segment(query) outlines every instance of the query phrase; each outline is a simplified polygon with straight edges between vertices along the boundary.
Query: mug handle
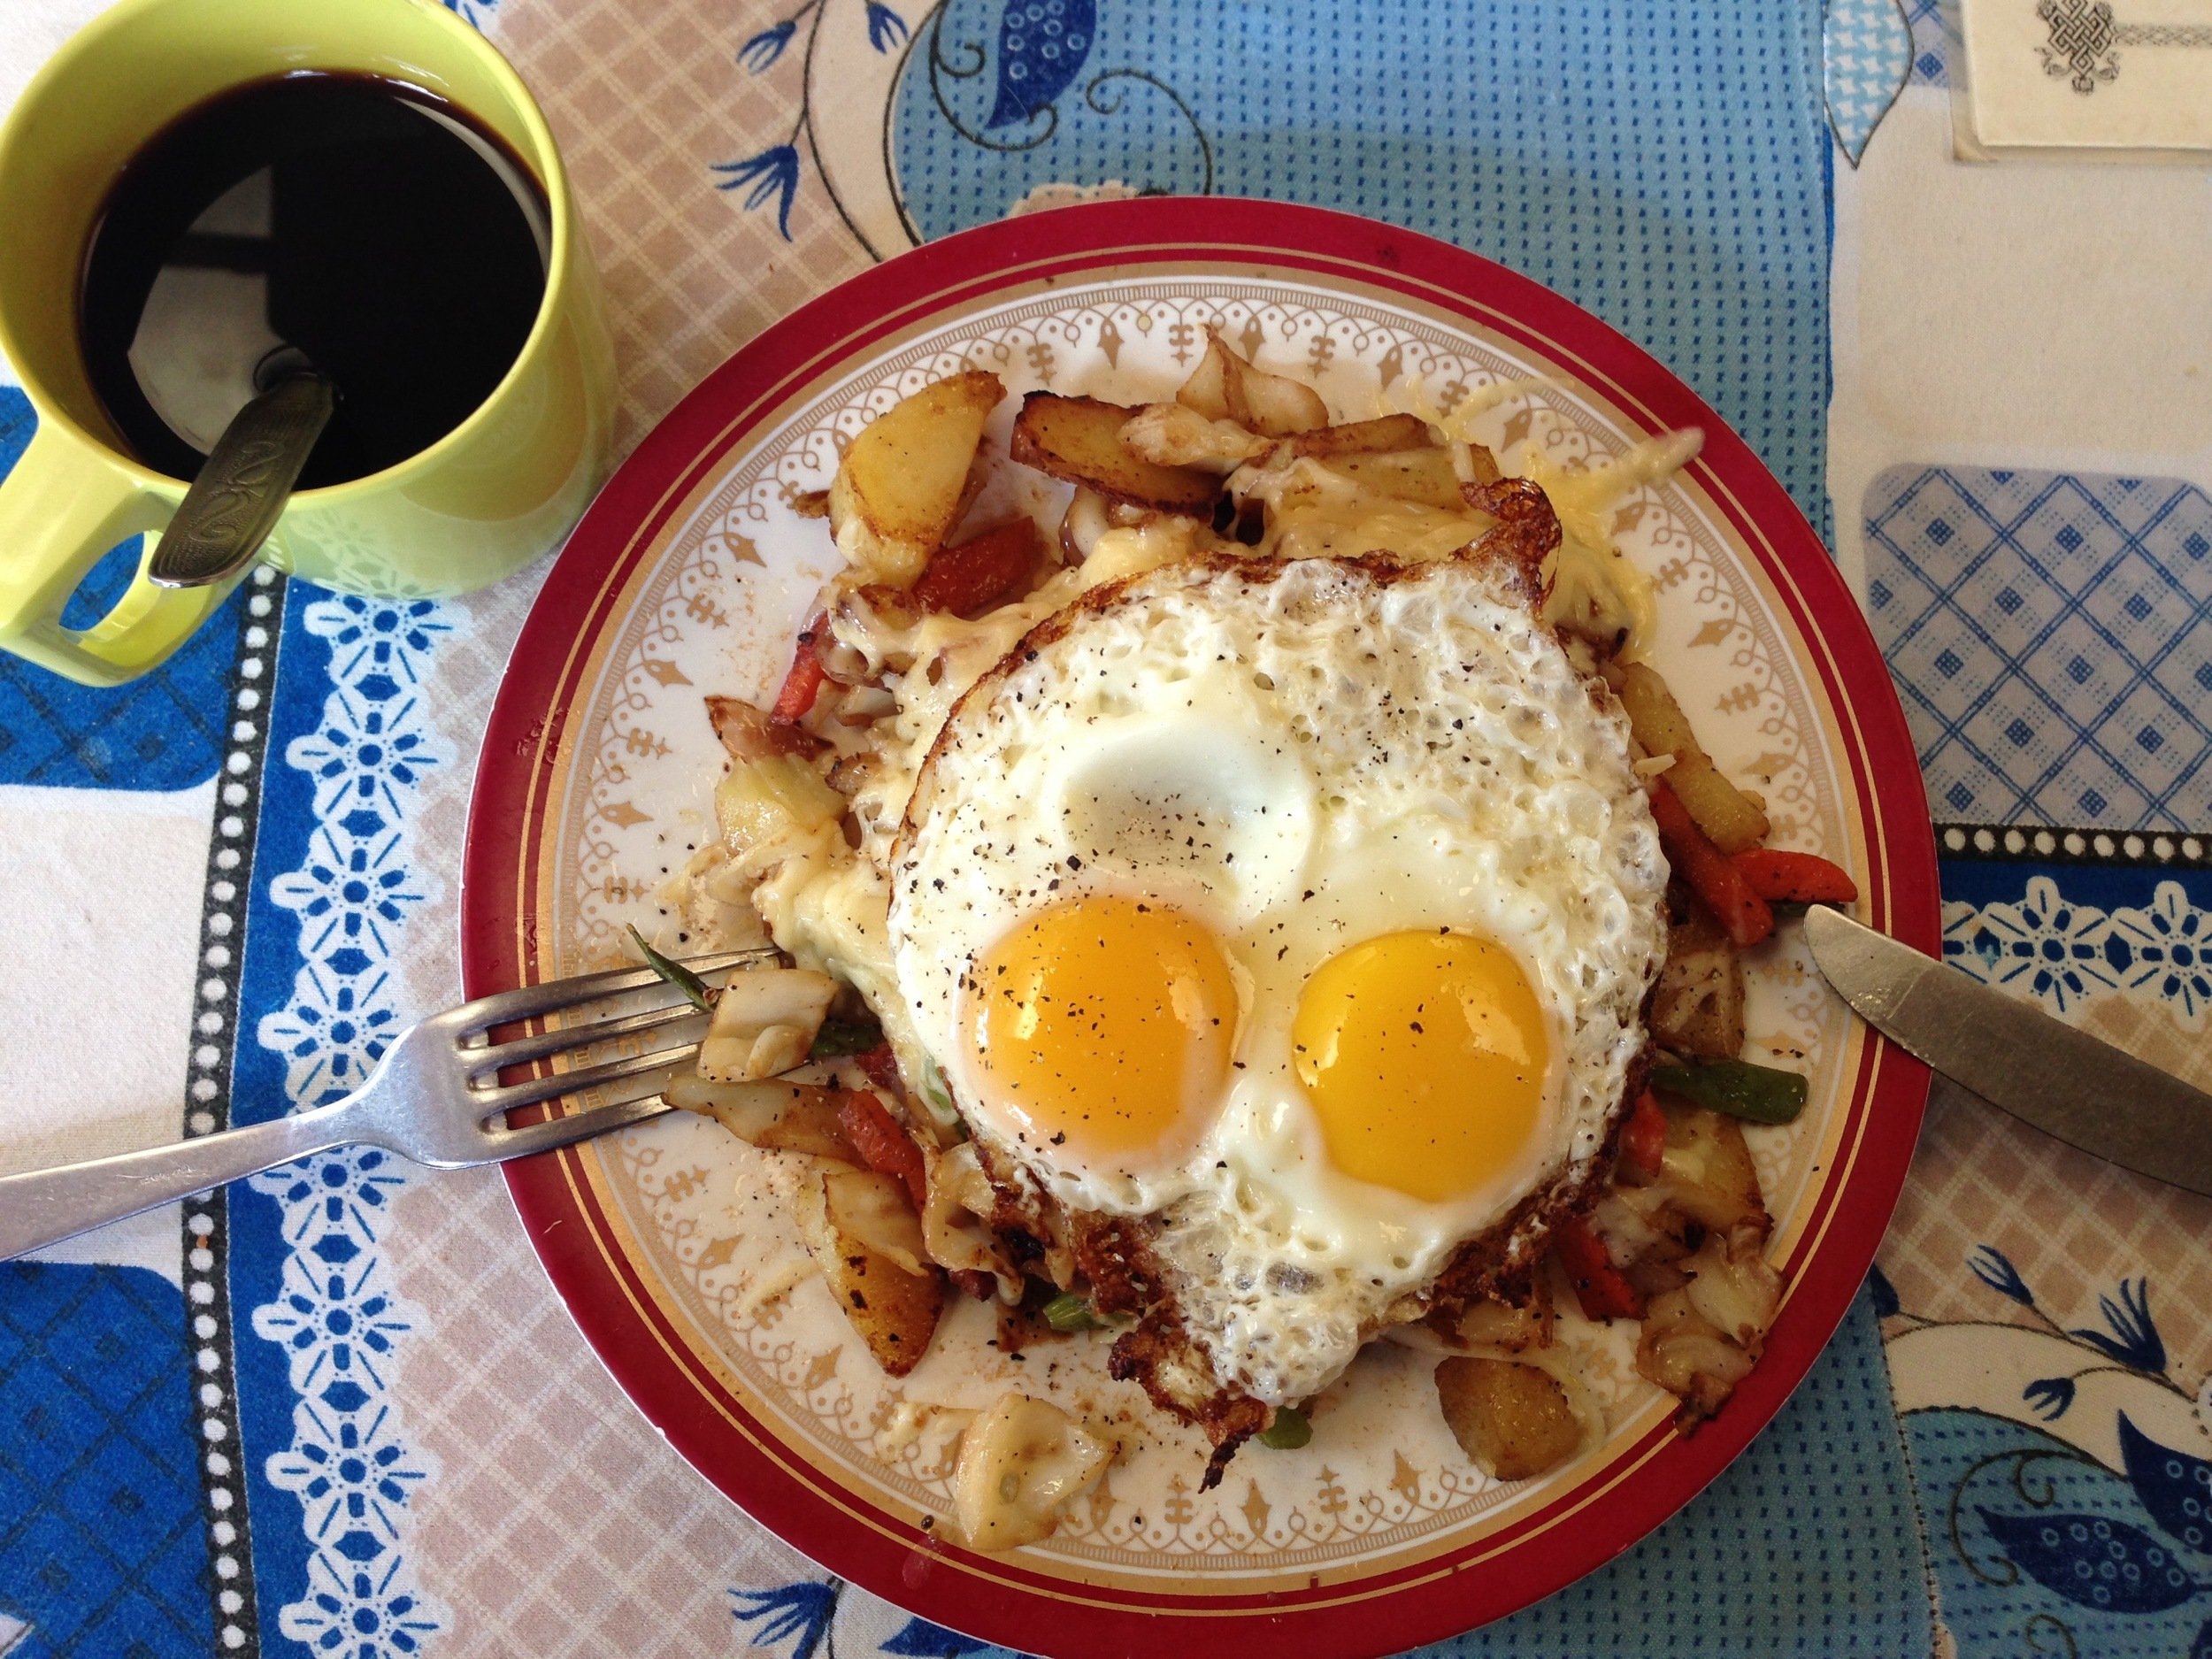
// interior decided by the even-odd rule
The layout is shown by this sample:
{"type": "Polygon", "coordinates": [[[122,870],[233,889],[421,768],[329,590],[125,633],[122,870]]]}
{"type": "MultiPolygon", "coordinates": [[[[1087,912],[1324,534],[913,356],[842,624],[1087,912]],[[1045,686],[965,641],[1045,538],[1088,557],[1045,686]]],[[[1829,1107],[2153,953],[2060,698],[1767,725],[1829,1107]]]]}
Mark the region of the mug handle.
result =
{"type": "Polygon", "coordinates": [[[83,630],[64,627],[61,616],[80,582],[107,552],[131,534],[158,530],[168,519],[174,507],[54,422],[42,418],[17,465],[0,482],[0,647],[73,680],[94,686],[115,686],[144,673],[165,659],[219,606],[245,572],[209,588],[172,588],[156,586],[146,574],[154,547],[148,543],[130,587],[98,624],[83,630]]]}

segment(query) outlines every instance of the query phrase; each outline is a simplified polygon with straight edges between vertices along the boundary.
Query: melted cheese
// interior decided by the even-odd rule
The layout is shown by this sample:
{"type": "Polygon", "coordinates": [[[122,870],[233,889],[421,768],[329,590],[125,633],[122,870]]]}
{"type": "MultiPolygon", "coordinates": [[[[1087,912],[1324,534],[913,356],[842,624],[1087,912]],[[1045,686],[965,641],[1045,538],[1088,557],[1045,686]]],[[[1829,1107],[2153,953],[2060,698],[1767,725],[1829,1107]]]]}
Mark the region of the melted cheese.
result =
{"type": "Polygon", "coordinates": [[[1595,637],[1619,636],[1621,654],[1633,660],[1647,648],[1656,617],[1655,595],[1650,579],[1614,545],[1609,519],[1613,509],[1640,488],[1669,479],[1699,453],[1704,438],[1701,430],[1691,427],[1644,440],[1608,462],[1589,469],[1571,472],[1553,465],[1532,444],[1523,447],[1520,473],[1542,488],[1561,523],[1563,540],[1551,568],[1552,591],[1546,607],[1546,618],[1595,637]]]}
{"type": "MultiPolygon", "coordinates": [[[[1532,444],[1523,446],[1518,473],[1542,487],[1562,524],[1563,543],[1546,571],[1552,585],[1545,619],[1596,639],[1617,639],[1619,653],[1632,660],[1643,655],[1655,621],[1655,596],[1649,579],[1614,546],[1607,515],[1636,489],[1670,478],[1701,449],[1702,431],[1690,427],[1647,439],[1601,465],[1577,472],[1556,467],[1532,444]]],[[[1454,443],[1478,443],[1480,419],[1511,402],[1558,383],[1546,377],[1502,380],[1476,386],[1448,411],[1441,410],[1419,380],[1409,377],[1388,387],[1378,400],[1387,412],[1414,413],[1454,443]]]]}
{"type": "Polygon", "coordinates": [[[1233,490],[1267,505],[1268,529],[1256,551],[1286,559],[1322,557],[1353,557],[1378,549],[1411,562],[1428,562],[1446,557],[1478,540],[1493,526],[1494,519],[1472,511],[1456,512],[1383,495],[1312,458],[1298,457],[1276,465],[1248,470],[1231,481],[1233,490]]]}
{"type": "MultiPolygon", "coordinates": [[[[896,992],[886,931],[889,855],[927,755],[956,702],[1032,628],[1090,589],[1224,545],[1204,523],[1161,514],[1143,524],[1102,532],[1082,565],[1061,572],[1025,599],[973,620],[934,613],[901,623],[850,603],[832,618],[833,634],[884,674],[896,703],[892,714],[852,736],[854,747],[872,747],[876,764],[852,799],[861,833],[856,850],[832,826],[785,854],[754,893],[754,903],[774,941],[801,964],[852,983],[878,1015],[911,1077],[926,1056],[896,992]]],[[[1523,470],[1551,496],[1565,536],[1551,572],[1555,595],[1546,614],[1597,634],[1625,634],[1624,651],[1633,655],[1647,638],[1655,611],[1650,581],[1612,546],[1605,514],[1635,489],[1669,476],[1697,452],[1701,435],[1693,431],[1650,440],[1601,466],[1571,473],[1552,466],[1531,448],[1522,457],[1523,470]]],[[[1456,512],[1384,495],[1310,458],[1248,465],[1229,482],[1233,493],[1267,503],[1269,532],[1255,553],[1290,559],[1384,551],[1413,563],[1440,559],[1479,539],[1495,521],[1477,511],[1456,512]]],[[[1453,442],[1469,443],[1478,418],[1547,383],[1532,380],[1493,382],[1475,388],[1449,411],[1438,411],[1416,382],[1391,389],[1453,442]]]]}

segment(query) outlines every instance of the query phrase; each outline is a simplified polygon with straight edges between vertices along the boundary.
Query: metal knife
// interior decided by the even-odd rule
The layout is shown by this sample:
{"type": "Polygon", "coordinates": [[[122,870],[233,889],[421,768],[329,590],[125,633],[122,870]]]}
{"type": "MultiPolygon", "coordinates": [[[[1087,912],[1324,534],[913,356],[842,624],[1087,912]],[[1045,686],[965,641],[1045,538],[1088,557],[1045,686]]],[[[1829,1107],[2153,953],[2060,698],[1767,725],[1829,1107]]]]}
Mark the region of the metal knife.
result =
{"type": "Polygon", "coordinates": [[[2212,1196],[2212,1096],[2111,1045],[1832,910],[1816,904],[1805,916],[1806,938],[1822,973],[1863,1019],[1932,1068],[1984,1099],[2074,1147],[2160,1181],[2212,1196]]]}

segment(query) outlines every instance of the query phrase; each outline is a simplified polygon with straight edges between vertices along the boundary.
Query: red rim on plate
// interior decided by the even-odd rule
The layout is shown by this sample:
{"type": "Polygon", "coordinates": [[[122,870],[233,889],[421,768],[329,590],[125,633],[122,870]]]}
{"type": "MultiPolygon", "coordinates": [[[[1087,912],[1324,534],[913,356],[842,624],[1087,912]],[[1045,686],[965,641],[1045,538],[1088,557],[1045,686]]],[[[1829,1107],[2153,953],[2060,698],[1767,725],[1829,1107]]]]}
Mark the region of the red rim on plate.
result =
{"type": "MultiPolygon", "coordinates": [[[[515,645],[487,733],[467,827],[461,906],[464,981],[471,996],[557,974],[535,910],[550,799],[582,736],[567,728],[595,641],[618,623],[628,583],[672,517],[772,414],[809,385],[943,311],[1015,286],[1149,266],[1222,266],[1356,284],[1567,361],[1579,379],[1651,431],[1699,425],[1708,440],[1687,473],[1747,549],[1806,645],[1806,669],[1839,721],[1850,810],[1865,835],[1865,920],[1931,954],[1940,938],[1934,849],[1915,751],[1884,663],[1857,604],[1795,504],[1739,437],[1655,358],[1557,294],[1483,258],[1417,234],[1336,212],[1248,201],[1153,199],[1094,204],[995,223],[933,243],[861,274],[773,326],[718,368],[648,437],[603,493],[555,565],[515,645]]],[[[1928,1090],[1926,1069],[1870,1034],[1846,1074],[1839,1106],[1846,1166],[1824,1183],[1785,1271],[1789,1294],[1759,1363],[1719,1416],[1691,1437],[1663,1425],[1594,1467],[1553,1501],[1467,1545],[1389,1571],[1263,1594],[1192,1594],[1089,1586],[1025,1568],[1020,1555],[973,1555],[857,1500],[745,1410],[689,1349],[634,1263],[607,1245],[610,1226],[575,1148],[505,1165],[510,1190],[534,1246],[577,1324],[618,1382],[680,1454],[763,1525],[831,1571],[936,1623],[1033,1653],[1117,1655],[1181,1636],[1219,1655],[1383,1654],[1451,1636],[1523,1608],[1598,1567],[1668,1518],[1724,1469],[1775,1414],[1835,1330],[1867,1271],[1902,1186],[1928,1090]]]]}

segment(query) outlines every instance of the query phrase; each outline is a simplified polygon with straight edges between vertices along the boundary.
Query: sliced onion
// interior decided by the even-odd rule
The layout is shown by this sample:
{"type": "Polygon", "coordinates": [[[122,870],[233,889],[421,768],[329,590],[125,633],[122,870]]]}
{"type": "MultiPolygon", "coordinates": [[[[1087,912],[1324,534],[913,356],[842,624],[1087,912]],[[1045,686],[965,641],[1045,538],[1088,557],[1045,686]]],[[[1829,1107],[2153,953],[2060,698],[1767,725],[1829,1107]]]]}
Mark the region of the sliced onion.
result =
{"type": "Polygon", "coordinates": [[[891,692],[880,687],[867,685],[856,685],[846,692],[836,718],[846,726],[863,726],[870,724],[896,710],[896,699],[891,692]]]}
{"type": "Polygon", "coordinates": [[[1079,565],[1088,558],[1100,535],[1113,526],[1106,498],[1088,488],[1078,488],[1071,500],[1060,526],[1059,541],[1065,564],[1079,565]]]}
{"type": "Polygon", "coordinates": [[[823,1184],[828,1220],[837,1233],[898,1263],[903,1270],[918,1277],[929,1274],[921,1225],[902,1182],[874,1170],[835,1169],[824,1172],[823,1184]]]}
{"type": "Polygon", "coordinates": [[[842,686],[859,686],[874,677],[866,654],[858,649],[833,637],[818,642],[815,652],[826,678],[842,686]]]}

